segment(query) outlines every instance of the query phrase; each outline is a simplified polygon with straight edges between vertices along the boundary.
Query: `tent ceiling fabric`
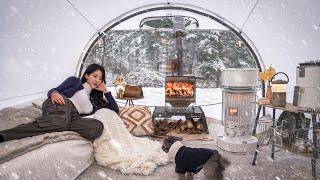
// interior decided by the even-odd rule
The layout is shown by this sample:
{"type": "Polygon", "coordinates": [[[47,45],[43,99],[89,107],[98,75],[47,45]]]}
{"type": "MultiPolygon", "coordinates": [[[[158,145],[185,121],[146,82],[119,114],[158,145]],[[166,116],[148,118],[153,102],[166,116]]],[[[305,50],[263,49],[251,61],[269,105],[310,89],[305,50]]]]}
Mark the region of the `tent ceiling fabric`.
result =
{"type": "MultiPolygon", "coordinates": [[[[0,81],[1,85],[0,92],[0,108],[24,101],[57,85],[68,76],[77,74],[77,68],[81,56],[87,49],[89,44],[97,34],[97,29],[102,30],[116,21],[127,15],[149,7],[172,6],[183,6],[218,15],[238,28],[242,27],[251,10],[256,2],[255,0],[231,0],[227,1],[211,0],[179,0],[171,1],[169,6],[166,1],[154,0],[141,0],[137,1],[123,0],[112,1],[98,0],[93,1],[79,0],[69,0],[95,27],[91,26],[66,0],[46,1],[39,0],[25,1],[15,0],[11,1],[0,1],[0,81]],[[12,98],[10,97],[23,96],[20,98],[12,98]]],[[[250,39],[257,49],[266,67],[271,64],[277,69],[287,73],[292,81],[289,87],[292,92],[295,80],[295,69],[299,62],[319,59],[320,55],[319,49],[320,45],[320,0],[260,0],[242,29],[243,33],[250,39]]]]}

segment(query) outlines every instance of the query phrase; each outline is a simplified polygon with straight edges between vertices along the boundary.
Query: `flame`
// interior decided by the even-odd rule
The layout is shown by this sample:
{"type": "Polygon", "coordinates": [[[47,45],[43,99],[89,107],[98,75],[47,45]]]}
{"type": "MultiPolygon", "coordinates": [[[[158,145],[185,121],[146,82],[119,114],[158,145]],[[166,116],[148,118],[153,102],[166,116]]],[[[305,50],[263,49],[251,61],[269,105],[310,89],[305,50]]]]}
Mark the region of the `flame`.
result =
{"type": "Polygon", "coordinates": [[[194,84],[189,82],[168,82],[166,85],[166,96],[172,97],[173,96],[191,97],[194,96],[194,84]]]}

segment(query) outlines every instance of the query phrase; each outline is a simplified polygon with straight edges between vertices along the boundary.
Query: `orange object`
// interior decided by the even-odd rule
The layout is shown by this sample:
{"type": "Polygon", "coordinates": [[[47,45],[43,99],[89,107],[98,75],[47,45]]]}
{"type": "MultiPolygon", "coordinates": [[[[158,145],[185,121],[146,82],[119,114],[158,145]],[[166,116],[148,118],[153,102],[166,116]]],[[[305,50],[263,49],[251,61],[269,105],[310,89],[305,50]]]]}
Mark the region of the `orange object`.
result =
{"type": "Polygon", "coordinates": [[[266,98],[269,99],[269,104],[272,100],[272,89],[270,85],[268,85],[267,88],[266,94],[266,98]]]}

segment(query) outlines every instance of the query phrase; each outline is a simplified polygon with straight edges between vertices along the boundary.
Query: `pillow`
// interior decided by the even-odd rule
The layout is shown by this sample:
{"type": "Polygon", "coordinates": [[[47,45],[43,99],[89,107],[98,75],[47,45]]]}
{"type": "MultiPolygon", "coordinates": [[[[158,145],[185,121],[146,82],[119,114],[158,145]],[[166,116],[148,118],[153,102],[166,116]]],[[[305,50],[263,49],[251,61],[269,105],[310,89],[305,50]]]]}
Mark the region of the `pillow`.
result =
{"type": "Polygon", "coordinates": [[[152,135],[153,131],[152,118],[150,109],[146,106],[128,106],[120,109],[119,115],[120,117],[123,121],[126,127],[132,135],[137,136],[143,136],[152,135]]]}

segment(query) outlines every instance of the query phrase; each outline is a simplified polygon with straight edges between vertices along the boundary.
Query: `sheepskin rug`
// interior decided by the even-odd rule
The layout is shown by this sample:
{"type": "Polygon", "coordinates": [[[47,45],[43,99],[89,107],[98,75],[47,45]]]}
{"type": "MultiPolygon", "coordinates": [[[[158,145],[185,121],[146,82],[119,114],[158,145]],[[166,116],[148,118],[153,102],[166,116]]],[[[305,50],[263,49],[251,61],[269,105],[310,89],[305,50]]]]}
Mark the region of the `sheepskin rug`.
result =
{"type": "Polygon", "coordinates": [[[108,167],[115,170],[120,170],[124,174],[139,174],[148,175],[154,172],[155,168],[159,165],[165,165],[168,161],[168,157],[166,153],[161,149],[162,144],[160,142],[151,140],[147,138],[136,137],[131,135],[125,126],[123,122],[115,112],[108,109],[100,109],[94,114],[93,118],[100,120],[104,125],[104,130],[102,135],[94,141],[95,155],[96,160],[99,165],[108,167]]]}

